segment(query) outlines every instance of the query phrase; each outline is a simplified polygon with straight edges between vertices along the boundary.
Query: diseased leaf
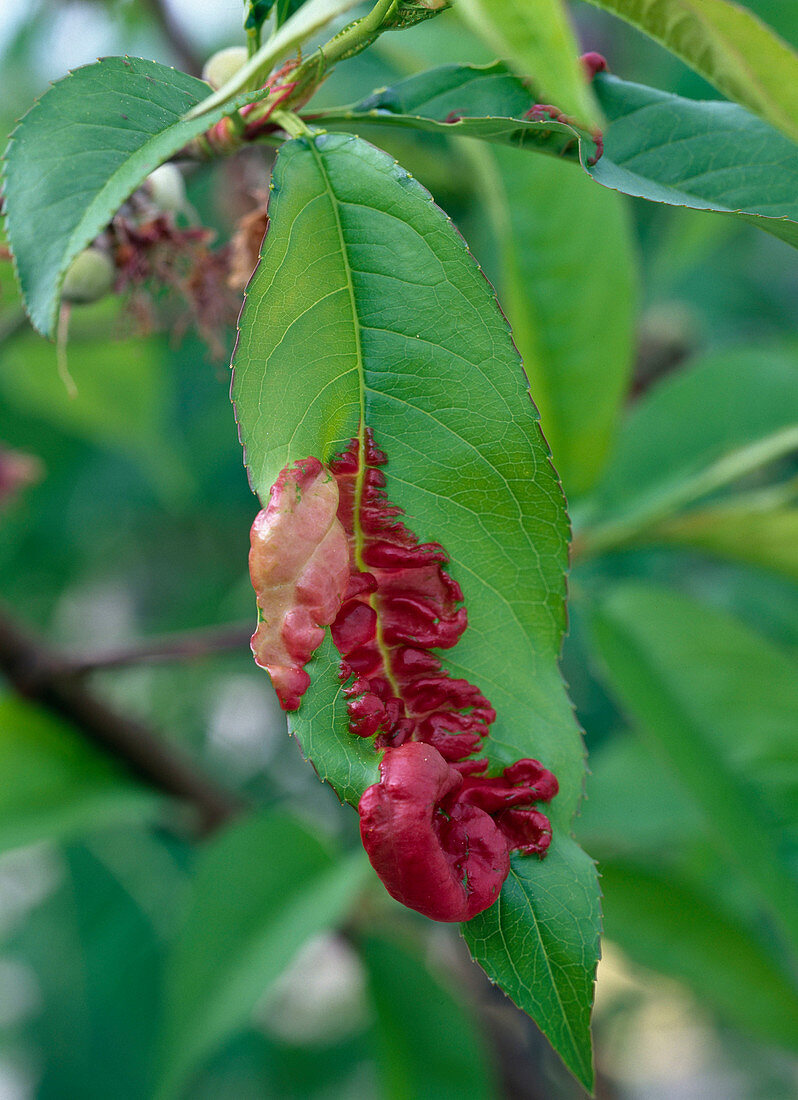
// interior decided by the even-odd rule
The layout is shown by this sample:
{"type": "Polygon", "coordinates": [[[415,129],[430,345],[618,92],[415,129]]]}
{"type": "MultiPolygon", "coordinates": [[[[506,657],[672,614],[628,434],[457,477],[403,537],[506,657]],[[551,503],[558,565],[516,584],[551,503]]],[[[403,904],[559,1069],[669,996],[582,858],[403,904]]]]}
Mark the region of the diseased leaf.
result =
{"type": "Polygon", "coordinates": [[[0,766],[4,778],[0,790],[0,849],[4,850],[45,840],[59,840],[89,833],[96,829],[143,819],[150,819],[158,813],[160,800],[148,790],[138,785],[110,760],[94,750],[69,726],[27,702],[10,696],[0,698],[0,766]]]}
{"type": "Polygon", "coordinates": [[[620,198],[592,185],[574,167],[549,158],[523,157],[507,149],[485,150],[469,145],[479,173],[480,191],[489,213],[500,248],[501,296],[541,414],[541,424],[569,499],[588,490],[600,474],[615,432],[630,373],[635,332],[636,268],[629,221],[620,198]]]}
{"type": "Polygon", "coordinates": [[[51,86],[26,114],[13,133],[5,154],[4,181],[8,234],[27,311],[35,327],[46,336],[53,336],[63,278],[72,260],[100,233],[120,206],[153,170],[236,107],[265,93],[250,93],[188,122],[181,117],[209,94],[207,83],[158,63],[135,58],[110,57],[79,69],[51,86]]]}
{"type": "Polygon", "coordinates": [[[403,128],[421,129],[452,136],[470,136],[494,143],[514,145],[577,159],[576,138],[586,142],[585,160],[592,154],[595,145],[587,133],[566,122],[548,118],[525,117],[535,102],[528,87],[501,62],[485,65],[447,64],[398,81],[389,88],[381,89],[354,105],[305,111],[305,117],[322,123],[326,128],[352,130],[358,123],[403,128]]]}
{"type": "Polygon", "coordinates": [[[361,954],[369,976],[371,997],[376,1013],[376,1041],[379,1073],[386,1100],[405,1100],[409,1097],[433,1096],[438,1100],[489,1100],[497,1095],[484,1043],[475,1021],[463,1005],[463,996],[458,996],[433,974],[418,953],[402,943],[369,936],[361,946],[361,954]]]}
{"type": "Polygon", "coordinates": [[[600,118],[585,75],[579,60],[579,48],[570,24],[565,4],[560,0],[458,0],[458,9],[472,28],[501,57],[507,60],[519,76],[528,78],[540,96],[566,114],[574,117],[585,125],[597,125],[600,118]]]}
{"type": "Polygon", "coordinates": [[[729,98],[745,106],[798,141],[798,54],[782,39],[742,4],[725,0],[586,0],[591,4],[609,11],[635,26],[670,50],[729,98]]]}
{"type": "MultiPolygon", "coordinates": [[[[495,299],[460,238],[428,194],[386,155],[351,136],[326,134],[292,141],[281,149],[273,178],[269,228],[241,317],[233,393],[252,484],[263,500],[284,466],[312,455],[327,465],[367,426],[385,455],[386,498],[404,509],[404,520],[421,542],[440,542],[451,560],[446,570],[462,589],[470,623],[443,666],[488,696],[498,715],[483,753],[496,771],[527,755],[539,759],[558,776],[560,793],[549,806],[555,833],[565,842],[582,787],[582,746],[556,664],[562,632],[567,525],[562,496],[540,434],[519,359],[495,299]]],[[[332,645],[327,643],[307,666],[312,682],[290,726],[341,797],[357,803],[378,759],[369,742],[350,733],[332,645]]],[[[595,963],[597,891],[592,863],[563,860],[561,845],[540,862],[534,858],[517,860],[533,883],[540,868],[569,888],[577,925],[586,935],[579,958],[583,978],[578,999],[564,1008],[544,990],[530,1009],[556,1044],[569,1026],[585,1049],[593,968],[595,963]]],[[[547,983],[546,949],[560,933],[548,925],[531,953],[513,959],[529,984],[547,983]]],[[[488,968],[499,943],[482,939],[476,947],[478,960],[488,968]]],[[[579,1074],[586,1070],[568,1048],[562,1052],[579,1074]]],[[[544,921],[562,916],[562,908],[544,913],[544,921]]]]}
{"type": "Polygon", "coordinates": [[[243,1023],[268,986],[282,972],[305,941],[341,920],[369,868],[361,852],[343,860],[293,818],[275,813],[249,817],[227,829],[206,848],[198,866],[184,923],[167,962],[165,1011],[161,1082],[157,1095],[163,1098],[180,1095],[201,1063],[223,1039],[243,1023]]]}
{"type": "Polygon", "coordinates": [[[539,121],[525,117],[530,107],[530,91],[500,63],[485,66],[451,64],[408,78],[351,106],[308,113],[328,128],[350,130],[369,125],[419,129],[454,136],[463,136],[579,160],[588,173],[606,188],[651,201],[737,216],[798,247],[798,148],[776,130],[739,107],[728,103],[690,100],[599,73],[593,84],[608,121],[603,133],[603,154],[596,162],[597,146],[587,134],[552,118],[539,121]]]}
{"type": "Polygon", "coordinates": [[[787,960],[798,958],[798,887],[778,832],[785,813],[794,817],[796,776],[794,726],[798,689],[795,664],[729,617],[662,589],[630,584],[617,588],[596,605],[592,628],[610,685],[664,767],[672,773],[700,810],[705,828],[723,857],[734,867],[787,960]]]}

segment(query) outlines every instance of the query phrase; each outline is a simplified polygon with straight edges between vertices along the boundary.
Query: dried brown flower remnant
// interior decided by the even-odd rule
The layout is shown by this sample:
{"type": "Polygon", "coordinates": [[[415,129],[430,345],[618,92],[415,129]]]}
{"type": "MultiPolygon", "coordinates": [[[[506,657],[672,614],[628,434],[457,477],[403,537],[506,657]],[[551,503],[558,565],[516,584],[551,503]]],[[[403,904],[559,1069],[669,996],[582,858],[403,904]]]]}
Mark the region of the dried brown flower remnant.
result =
{"type": "Polygon", "coordinates": [[[233,290],[243,290],[248,283],[259,260],[261,243],[268,227],[268,211],[266,205],[254,210],[240,219],[235,233],[230,242],[229,271],[226,284],[233,290]]]}

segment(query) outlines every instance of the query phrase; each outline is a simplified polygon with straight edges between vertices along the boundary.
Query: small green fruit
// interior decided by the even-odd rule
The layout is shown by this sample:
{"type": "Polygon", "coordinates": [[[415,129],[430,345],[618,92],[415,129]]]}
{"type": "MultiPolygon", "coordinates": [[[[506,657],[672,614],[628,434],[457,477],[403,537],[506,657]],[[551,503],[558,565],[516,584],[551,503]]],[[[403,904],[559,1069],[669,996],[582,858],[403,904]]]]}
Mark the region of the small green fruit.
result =
{"type": "Polygon", "coordinates": [[[110,258],[104,253],[95,248],[90,247],[81,252],[72,262],[66,273],[62,287],[62,298],[66,301],[74,303],[90,303],[101,299],[111,291],[115,277],[115,268],[110,258]]]}
{"type": "Polygon", "coordinates": [[[210,57],[203,68],[202,79],[209,83],[214,90],[218,90],[241,69],[248,59],[248,52],[246,46],[232,46],[219,51],[210,57]]]}
{"type": "Polygon", "coordinates": [[[185,186],[181,172],[175,165],[166,163],[158,167],[147,177],[146,184],[153,202],[161,210],[175,214],[179,213],[185,205],[186,197],[185,186]]]}

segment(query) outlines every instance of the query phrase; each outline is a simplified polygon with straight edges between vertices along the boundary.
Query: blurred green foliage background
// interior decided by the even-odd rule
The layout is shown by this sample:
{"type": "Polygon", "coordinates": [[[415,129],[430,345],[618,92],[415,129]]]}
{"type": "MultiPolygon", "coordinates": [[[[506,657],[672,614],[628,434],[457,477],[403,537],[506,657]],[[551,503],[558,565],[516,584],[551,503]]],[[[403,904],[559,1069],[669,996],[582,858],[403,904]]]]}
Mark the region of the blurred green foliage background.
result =
{"type": "MultiPolygon", "coordinates": [[[[450,213],[495,284],[525,352],[537,332],[539,365],[526,354],[534,397],[540,366],[543,428],[580,397],[578,371],[601,372],[622,398],[620,435],[612,413],[602,436],[589,430],[570,481],[553,431],[554,458],[571,498],[576,538],[564,669],[591,754],[591,776],[577,834],[602,869],[607,935],[595,1016],[600,1097],[787,1099],[798,1088],[796,974],[768,894],[725,844],[725,823],[714,814],[715,780],[743,793],[738,825],[753,821],[790,877],[798,844],[798,538],[795,449],[777,447],[765,462],[744,461],[734,477],[700,481],[725,456],[743,454],[798,423],[797,262],[787,245],[729,219],[632,202],[593,209],[597,190],[567,165],[503,150],[490,167],[516,193],[521,280],[512,285],[485,171],[471,148],[433,137],[375,135],[450,213]],[[635,697],[644,665],[704,756],[685,763],[664,719],[635,697]],[[613,316],[599,331],[579,319],[591,311],[613,316]],[[580,226],[575,257],[568,252],[574,217],[580,226]]],[[[177,746],[248,808],[230,829],[196,845],[189,815],[148,790],[69,727],[8,689],[0,702],[0,1098],[288,1097],[578,1097],[582,1095],[531,1024],[473,969],[457,935],[391,903],[360,859],[355,822],[290,744],[266,675],[255,667],[245,645],[189,661],[138,662],[92,674],[91,689],[177,746]]],[[[0,595],[12,613],[72,656],[114,651],[151,637],[255,619],[246,567],[248,532],[257,505],[248,488],[227,393],[227,361],[187,325],[179,302],[157,302],[155,330],[143,335],[118,299],[72,311],[67,362],[80,396],[67,397],[53,348],[25,327],[8,261],[0,269],[0,443],[33,459],[31,480],[0,511],[0,595]]],[[[4,132],[53,78],[102,54],[129,53],[185,66],[240,38],[239,0],[173,4],[42,0],[10,5],[0,18],[4,132]]],[[[490,59],[446,16],[381,44],[336,71],[318,101],[348,102],[430,62],[490,59]]],[[[711,89],[656,45],[585,4],[572,7],[585,48],[602,51],[617,74],[690,97],[716,98],[711,89]]],[[[229,240],[244,190],[266,186],[269,149],[192,171],[186,182],[197,219],[229,240]]],[[[760,0],[749,6],[798,44],[798,10],[792,0],[760,0]]],[[[232,348],[233,327],[217,335],[232,348]]]]}

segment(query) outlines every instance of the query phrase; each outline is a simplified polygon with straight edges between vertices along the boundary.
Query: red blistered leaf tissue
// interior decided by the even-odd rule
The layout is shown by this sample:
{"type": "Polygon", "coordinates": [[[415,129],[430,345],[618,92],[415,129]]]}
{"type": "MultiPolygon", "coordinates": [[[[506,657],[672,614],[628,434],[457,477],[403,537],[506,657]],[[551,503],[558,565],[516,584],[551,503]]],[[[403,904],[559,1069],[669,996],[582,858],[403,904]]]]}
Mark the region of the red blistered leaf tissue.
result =
{"type": "Polygon", "coordinates": [[[438,543],[421,543],[401,520],[402,511],[387,499],[382,468],[387,461],[367,429],[325,468],[316,458],[305,459],[282,471],[252,529],[251,573],[258,598],[260,622],[252,643],[257,662],[269,670],[284,709],[297,709],[310,681],[304,666],[321,641],[328,623],[340,658],[352,736],[373,737],[376,751],[381,751],[380,781],[363,792],[359,805],[363,845],[388,892],[402,903],[438,921],[466,921],[494,903],[509,872],[511,850],[543,857],[552,837],[549,820],[534,804],[549,802],[559,790],[555,776],[536,760],[521,759],[495,776],[487,776],[488,761],[478,756],[496,714],[477,686],[449,675],[435,651],[453,648],[468,625],[460,586],[445,570],[449,557],[438,543]]]}

